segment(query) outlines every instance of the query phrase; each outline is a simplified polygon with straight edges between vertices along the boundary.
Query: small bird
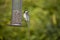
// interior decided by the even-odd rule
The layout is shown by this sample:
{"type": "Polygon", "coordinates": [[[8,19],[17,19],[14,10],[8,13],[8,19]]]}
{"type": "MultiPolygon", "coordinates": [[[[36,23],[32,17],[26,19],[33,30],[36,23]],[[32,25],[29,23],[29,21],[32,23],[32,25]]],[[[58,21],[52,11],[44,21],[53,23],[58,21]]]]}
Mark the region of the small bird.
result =
{"type": "Polygon", "coordinates": [[[26,21],[29,21],[29,15],[27,10],[25,10],[24,13],[23,17],[24,17],[26,21]]]}

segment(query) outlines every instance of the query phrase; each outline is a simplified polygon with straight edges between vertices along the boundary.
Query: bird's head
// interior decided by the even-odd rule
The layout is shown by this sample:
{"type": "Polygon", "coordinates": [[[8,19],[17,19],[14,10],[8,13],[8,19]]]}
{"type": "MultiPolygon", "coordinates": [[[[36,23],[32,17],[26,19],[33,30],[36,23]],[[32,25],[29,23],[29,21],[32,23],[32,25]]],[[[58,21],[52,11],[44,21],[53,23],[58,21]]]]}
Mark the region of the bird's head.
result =
{"type": "Polygon", "coordinates": [[[24,13],[28,13],[28,10],[25,10],[24,13]]]}
{"type": "Polygon", "coordinates": [[[28,11],[25,11],[25,13],[28,13],[28,11]]]}

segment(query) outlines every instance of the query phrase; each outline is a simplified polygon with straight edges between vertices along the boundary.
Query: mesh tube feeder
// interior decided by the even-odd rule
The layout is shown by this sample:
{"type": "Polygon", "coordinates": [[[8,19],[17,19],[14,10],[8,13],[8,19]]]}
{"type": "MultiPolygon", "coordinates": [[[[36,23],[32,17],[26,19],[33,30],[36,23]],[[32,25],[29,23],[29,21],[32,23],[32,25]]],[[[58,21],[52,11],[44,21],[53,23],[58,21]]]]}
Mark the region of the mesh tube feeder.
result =
{"type": "Polygon", "coordinates": [[[22,16],[22,0],[12,0],[12,16],[10,25],[15,26],[21,26],[22,16]]]}

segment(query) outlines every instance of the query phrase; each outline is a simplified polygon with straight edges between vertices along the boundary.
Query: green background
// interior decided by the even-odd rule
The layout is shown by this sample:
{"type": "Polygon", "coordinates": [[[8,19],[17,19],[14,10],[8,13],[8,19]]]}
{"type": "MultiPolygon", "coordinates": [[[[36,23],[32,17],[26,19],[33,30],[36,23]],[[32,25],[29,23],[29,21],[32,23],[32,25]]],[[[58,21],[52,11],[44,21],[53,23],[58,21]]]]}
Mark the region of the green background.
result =
{"type": "MultiPolygon", "coordinates": [[[[23,3],[22,7],[22,11],[23,9],[22,13],[22,14],[25,12],[23,12],[25,9],[28,9],[30,17],[30,36],[31,40],[58,40],[58,39],[60,36],[60,0],[23,0],[22,5],[23,3]]],[[[12,0],[0,0],[0,39],[3,40],[28,40],[27,37],[29,35],[26,35],[28,32],[27,33],[28,29],[27,25],[23,17],[21,18],[23,18],[22,21],[22,26],[18,27],[17,26],[15,27],[7,25],[10,24],[11,20],[11,16],[12,12],[11,14],[12,8],[12,0]]]]}

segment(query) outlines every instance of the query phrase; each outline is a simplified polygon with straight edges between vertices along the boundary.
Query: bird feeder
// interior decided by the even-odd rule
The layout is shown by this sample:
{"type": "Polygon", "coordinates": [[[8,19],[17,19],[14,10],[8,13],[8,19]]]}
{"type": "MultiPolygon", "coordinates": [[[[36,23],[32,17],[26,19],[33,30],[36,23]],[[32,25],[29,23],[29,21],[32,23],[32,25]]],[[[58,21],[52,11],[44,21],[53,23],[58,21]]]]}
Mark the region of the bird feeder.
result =
{"type": "Polygon", "coordinates": [[[11,24],[13,26],[21,26],[22,16],[22,0],[12,0],[12,13],[11,24]]]}

